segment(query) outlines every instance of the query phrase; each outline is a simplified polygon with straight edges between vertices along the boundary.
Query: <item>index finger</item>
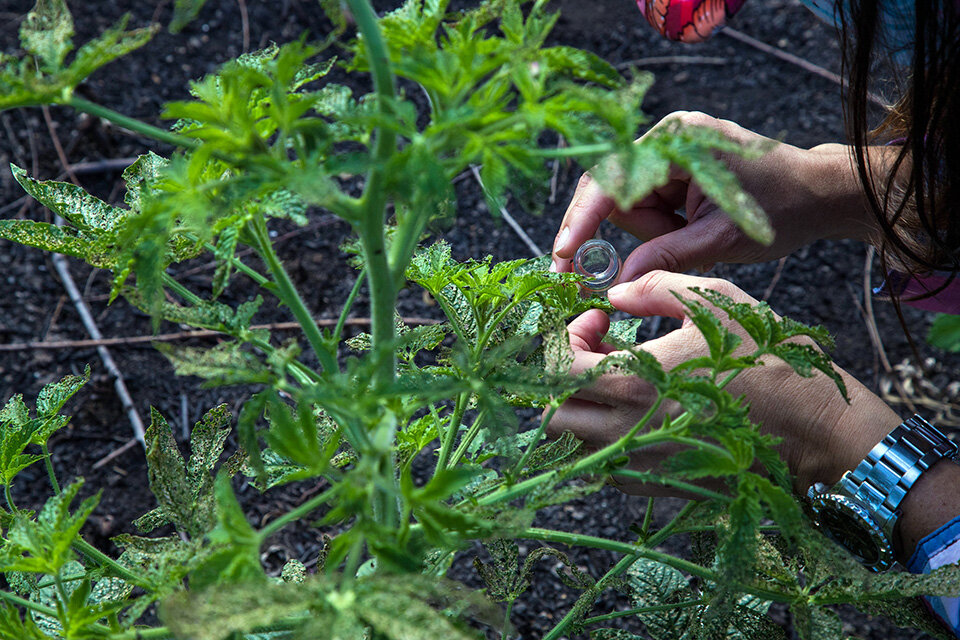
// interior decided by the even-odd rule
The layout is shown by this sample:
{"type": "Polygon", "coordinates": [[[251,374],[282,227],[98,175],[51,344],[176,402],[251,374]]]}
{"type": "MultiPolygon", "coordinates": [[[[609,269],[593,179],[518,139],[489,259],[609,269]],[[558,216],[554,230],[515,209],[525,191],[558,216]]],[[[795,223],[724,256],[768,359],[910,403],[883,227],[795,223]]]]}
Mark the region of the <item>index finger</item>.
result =
{"type": "Polygon", "coordinates": [[[553,247],[553,259],[558,271],[569,271],[571,260],[577,248],[596,234],[601,222],[613,213],[615,206],[613,199],[604,194],[600,185],[586,172],[581,178],[571,202],[566,211],[553,247]]]}

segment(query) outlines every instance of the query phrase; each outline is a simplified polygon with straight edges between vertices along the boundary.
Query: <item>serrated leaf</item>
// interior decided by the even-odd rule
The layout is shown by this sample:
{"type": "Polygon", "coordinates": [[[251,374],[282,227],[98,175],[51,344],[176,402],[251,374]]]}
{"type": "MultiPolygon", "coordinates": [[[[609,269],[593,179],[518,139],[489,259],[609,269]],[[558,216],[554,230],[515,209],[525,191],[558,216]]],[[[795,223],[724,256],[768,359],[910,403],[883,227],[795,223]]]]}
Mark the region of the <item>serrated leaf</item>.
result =
{"type": "Polygon", "coordinates": [[[101,231],[112,232],[129,215],[128,211],[112,206],[89,194],[81,188],[71,183],[52,181],[40,181],[29,178],[24,170],[11,163],[10,167],[14,177],[27,193],[46,207],[69,222],[82,231],[93,232],[101,231]]]}
{"type": "Polygon", "coordinates": [[[71,546],[78,536],[81,528],[99,501],[99,494],[86,498],[75,512],[70,513],[70,505],[84,483],[81,479],[62,489],[61,493],[48,499],[35,520],[22,512],[18,514],[7,535],[8,542],[15,546],[16,554],[6,557],[2,571],[24,571],[56,575],[73,557],[71,546]]]}
{"type": "Polygon", "coordinates": [[[174,34],[178,33],[191,22],[196,18],[206,2],[206,0],[176,0],[174,6],[174,13],[169,26],[169,31],[174,34]]]}
{"type": "Polygon", "coordinates": [[[791,612],[793,616],[793,626],[801,640],[843,640],[845,636],[843,632],[843,625],[837,613],[830,609],[821,606],[809,605],[801,602],[791,606],[791,612]]]}
{"type": "Polygon", "coordinates": [[[74,33],[74,24],[65,0],[37,0],[33,9],[29,12],[20,29],[20,39],[23,49],[40,61],[42,70],[46,72],[55,72],[62,68],[64,59],[72,48],[72,37],[74,33]]]}
{"type": "Polygon", "coordinates": [[[551,70],[572,78],[596,83],[609,88],[617,88],[623,86],[624,80],[616,68],[592,52],[567,46],[559,46],[542,49],[541,53],[551,70]]]}
{"type": "Polygon", "coordinates": [[[256,356],[242,349],[242,344],[234,342],[223,342],[212,348],[206,349],[171,345],[159,342],[155,347],[173,364],[177,375],[193,375],[206,379],[209,386],[256,383],[266,383],[272,380],[272,374],[256,356]]]}
{"type": "MultiPolygon", "coordinates": [[[[637,560],[626,573],[627,582],[633,607],[638,608],[681,602],[694,599],[694,594],[682,573],[675,569],[664,564],[647,559],[643,558],[637,560]]],[[[678,608],[676,609],[638,614],[638,618],[645,626],[651,640],[675,640],[683,636],[683,632],[692,622],[690,609],[678,608]]]]}
{"type": "Polygon", "coordinates": [[[38,395],[36,407],[38,418],[48,418],[58,413],[66,402],[85,384],[89,381],[91,370],[87,364],[82,375],[69,375],[56,382],[45,385],[38,395]]]}

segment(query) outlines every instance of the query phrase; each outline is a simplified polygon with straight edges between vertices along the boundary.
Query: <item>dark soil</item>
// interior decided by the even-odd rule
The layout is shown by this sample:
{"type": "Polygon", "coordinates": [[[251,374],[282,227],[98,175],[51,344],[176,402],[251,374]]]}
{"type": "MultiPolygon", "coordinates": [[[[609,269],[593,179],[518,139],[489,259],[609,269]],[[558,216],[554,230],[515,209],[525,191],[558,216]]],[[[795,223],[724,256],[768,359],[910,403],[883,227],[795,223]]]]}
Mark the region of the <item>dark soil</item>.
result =
{"type": "MultiPolygon", "coordinates": [[[[701,110],[802,147],[844,139],[838,86],[723,35],[695,48],[662,41],[644,22],[631,0],[559,0],[562,15],[553,39],[595,51],[614,63],[633,62],[658,76],[644,106],[653,121],[675,110],[701,110]]],[[[88,348],[0,352],[0,401],[18,392],[32,399],[42,385],[92,364],[93,379],[66,408],[75,418],[50,444],[60,479],[84,476],[89,490],[104,489],[103,498],[85,534],[94,542],[109,546],[109,536],[131,529],[130,521],[155,505],[147,485],[143,453],[137,446],[97,470],[92,465],[131,439],[131,428],[95,349],[88,348]]],[[[730,279],[786,316],[827,327],[837,339],[836,362],[876,390],[882,369],[863,320],[865,247],[849,242],[819,242],[778,263],[716,267],[715,274],[730,279]]],[[[187,83],[242,52],[242,25],[237,1],[209,0],[199,19],[178,36],[162,33],[140,51],[96,74],[81,91],[119,112],[157,123],[162,103],[185,97],[187,83]]],[[[0,299],[0,341],[7,343],[88,338],[54,271],[48,255],[4,241],[0,255],[4,292],[0,299]]],[[[317,317],[335,317],[355,278],[337,248],[348,232],[347,225],[318,212],[307,229],[277,227],[279,234],[290,233],[277,247],[317,317]]],[[[240,389],[202,390],[196,380],[175,377],[168,362],[148,345],[112,348],[142,417],[154,406],[179,427],[193,424],[208,408],[225,401],[235,413],[245,397],[240,389]]],[[[839,52],[832,29],[819,22],[795,0],[751,2],[733,25],[747,34],[838,72],[839,52]]],[[[531,255],[509,227],[491,218],[471,177],[459,183],[461,215],[444,235],[460,259],[491,254],[497,261],[531,255]]],[[[129,157],[158,147],[105,123],[65,109],[51,109],[53,124],[71,163],[129,157]]],[[[12,161],[40,179],[61,176],[62,169],[40,110],[20,110],[0,114],[0,167],[12,161]]],[[[542,525],[616,538],[628,538],[627,526],[642,513],[645,502],[608,489],[590,500],[551,509],[542,516],[542,525]]],[[[322,35],[328,28],[314,0],[247,0],[251,49],[296,38],[306,31],[322,35]]],[[[106,307],[109,278],[73,262],[70,267],[105,337],[149,335],[150,319],[121,301],[106,307]]],[[[544,565],[535,586],[514,608],[513,620],[523,638],[537,638],[567,611],[573,596],[548,575],[559,567],[544,565]]],[[[168,20],[172,3],[101,0],[95,3],[71,2],[81,43],[130,11],[132,26],[168,20]]],[[[540,218],[515,209],[511,212],[540,246],[548,249],[581,169],[560,163],[556,190],[540,218]]],[[[317,488],[300,486],[260,497],[250,488],[241,495],[257,525],[298,504],[317,488]]],[[[302,531],[280,534],[263,559],[273,568],[290,558],[315,562],[321,531],[302,531]]],[[[845,632],[872,639],[917,638],[918,634],[860,614],[844,612],[845,632]]],[[[875,318],[889,358],[895,364],[910,353],[892,307],[878,302],[875,318]]],[[[16,202],[23,194],[5,169],[0,172],[0,204],[4,217],[42,218],[48,214],[35,204],[16,202]]],[[[15,50],[17,27],[32,0],[0,0],[0,51],[15,50]]],[[[38,506],[47,494],[46,476],[38,466],[22,473],[13,495],[22,506],[38,506]]],[[[80,175],[84,186],[107,200],[123,200],[118,170],[80,175]]],[[[610,562],[609,554],[587,550],[574,553],[575,563],[599,577],[610,562]]],[[[438,315],[416,291],[406,293],[400,312],[411,315],[438,315]]],[[[930,317],[907,311],[907,322],[916,336],[924,335],[930,317]]],[[[602,231],[626,256],[632,240],[611,227],[602,231]]],[[[213,269],[201,264],[186,279],[200,289],[208,281],[213,269]]],[[[457,578],[478,585],[467,557],[454,568],[457,578]]],[[[678,502],[660,500],[656,517],[666,519],[678,502]]],[[[258,316],[257,321],[289,320],[279,312],[258,316]]],[[[608,611],[616,602],[609,598],[597,611],[608,611]]],[[[685,541],[675,541],[670,550],[681,553],[685,541]]],[[[375,3],[381,11],[395,4],[385,0],[375,3]]],[[[647,337],[653,335],[657,323],[647,323],[647,337]]],[[[238,297],[247,295],[238,279],[238,297]]],[[[355,315],[367,312],[361,300],[355,315]]]]}

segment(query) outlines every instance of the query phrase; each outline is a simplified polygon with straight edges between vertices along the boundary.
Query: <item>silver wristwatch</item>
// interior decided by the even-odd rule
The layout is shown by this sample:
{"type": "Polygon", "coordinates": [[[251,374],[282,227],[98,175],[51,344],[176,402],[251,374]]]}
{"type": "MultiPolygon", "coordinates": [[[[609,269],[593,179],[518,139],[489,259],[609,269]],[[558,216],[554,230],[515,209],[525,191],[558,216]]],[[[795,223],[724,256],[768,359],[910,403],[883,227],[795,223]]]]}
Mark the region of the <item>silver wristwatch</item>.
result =
{"type": "Polygon", "coordinates": [[[839,482],[830,488],[819,482],[809,488],[807,495],[815,524],[824,533],[845,548],[867,567],[875,571],[882,571],[891,567],[895,561],[893,541],[894,528],[901,514],[899,507],[904,497],[922,473],[944,458],[957,460],[959,446],[919,416],[915,415],[899,425],[869,452],[854,470],[845,472],[839,482]]]}

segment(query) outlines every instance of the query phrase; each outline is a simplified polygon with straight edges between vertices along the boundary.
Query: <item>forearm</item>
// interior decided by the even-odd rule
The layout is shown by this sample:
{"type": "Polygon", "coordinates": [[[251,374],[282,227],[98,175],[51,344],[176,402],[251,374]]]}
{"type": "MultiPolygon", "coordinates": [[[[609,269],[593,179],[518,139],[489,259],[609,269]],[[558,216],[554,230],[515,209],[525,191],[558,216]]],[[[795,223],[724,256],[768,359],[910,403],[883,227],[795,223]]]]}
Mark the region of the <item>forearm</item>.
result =
{"type": "MultiPolygon", "coordinates": [[[[803,181],[810,186],[812,200],[832,213],[835,224],[834,232],[827,237],[837,239],[853,239],[875,244],[882,233],[874,212],[869,207],[853,154],[852,146],[830,143],[813,147],[806,152],[805,161],[801,169],[803,181]]],[[[894,161],[899,152],[899,146],[876,146],[865,149],[875,185],[883,185],[894,161]]]]}

